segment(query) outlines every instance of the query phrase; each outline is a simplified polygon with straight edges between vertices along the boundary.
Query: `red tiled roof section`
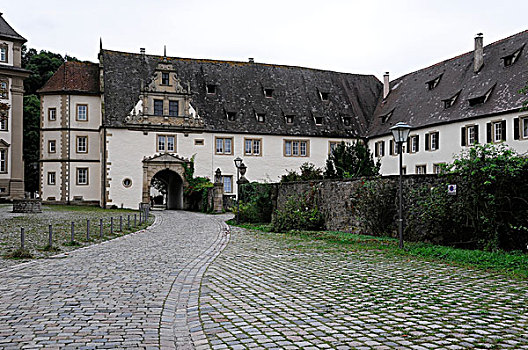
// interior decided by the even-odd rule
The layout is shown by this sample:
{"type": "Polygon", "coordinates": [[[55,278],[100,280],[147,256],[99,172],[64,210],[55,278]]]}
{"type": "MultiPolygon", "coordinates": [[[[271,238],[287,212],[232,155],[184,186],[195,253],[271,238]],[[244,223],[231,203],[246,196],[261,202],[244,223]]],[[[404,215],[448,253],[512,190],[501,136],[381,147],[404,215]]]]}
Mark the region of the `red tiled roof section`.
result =
{"type": "Polygon", "coordinates": [[[99,83],[99,65],[91,62],[77,62],[69,61],[61,65],[55,73],[37,93],[46,94],[60,92],[64,92],[90,94],[100,94],[99,83]]]}

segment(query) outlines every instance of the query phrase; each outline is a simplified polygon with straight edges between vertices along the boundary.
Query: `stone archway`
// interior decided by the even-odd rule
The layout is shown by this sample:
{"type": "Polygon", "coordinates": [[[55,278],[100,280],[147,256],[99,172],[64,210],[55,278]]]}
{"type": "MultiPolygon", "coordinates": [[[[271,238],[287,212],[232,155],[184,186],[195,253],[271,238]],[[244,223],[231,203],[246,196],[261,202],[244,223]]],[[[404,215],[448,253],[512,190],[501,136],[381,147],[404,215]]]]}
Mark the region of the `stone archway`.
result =
{"type": "Polygon", "coordinates": [[[168,196],[168,209],[187,209],[187,204],[183,197],[183,191],[188,185],[188,184],[185,178],[185,169],[183,164],[190,164],[190,161],[172,154],[167,154],[167,153],[143,159],[143,180],[142,203],[150,203],[150,188],[153,178],[156,176],[166,182],[168,187],[168,191],[172,191],[168,196]]]}

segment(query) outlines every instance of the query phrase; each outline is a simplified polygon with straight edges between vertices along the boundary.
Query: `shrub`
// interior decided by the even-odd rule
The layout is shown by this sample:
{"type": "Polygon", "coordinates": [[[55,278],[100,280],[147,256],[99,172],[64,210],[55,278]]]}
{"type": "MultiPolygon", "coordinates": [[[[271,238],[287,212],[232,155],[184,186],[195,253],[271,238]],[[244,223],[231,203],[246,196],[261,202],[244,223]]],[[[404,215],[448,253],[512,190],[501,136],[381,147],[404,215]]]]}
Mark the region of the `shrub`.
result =
{"type": "Polygon", "coordinates": [[[299,181],[303,181],[318,180],[323,179],[323,173],[322,169],[318,168],[313,164],[308,162],[304,162],[300,167],[300,174],[293,170],[287,171],[287,174],[281,176],[281,183],[299,181]]]}
{"type": "Polygon", "coordinates": [[[296,196],[291,196],[286,202],[282,210],[277,210],[274,215],[272,221],[272,228],[274,232],[284,232],[292,230],[318,230],[324,228],[324,218],[320,211],[319,211],[315,202],[313,188],[312,191],[296,196]]]}
{"type": "Polygon", "coordinates": [[[239,215],[240,222],[253,223],[270,223],[273,209],[273,205],[271,199],[272,185],[264,183],[264,184],[254,182],[242,185],[240,188],[241,191],[240,196],[241,200],[239,212],[234,211],[239,215]]]}
{"type": "Polygon", "coordinates": [[[389,181],[385,181],[381,179],[376,179],[363,182],[356,192],[356,196],[352,204],[353,214],[361,232],[376,236],[389,236],[395,231],[395,225],[396,208],[395,201],[397,191],[396,187],[389,181]]]}

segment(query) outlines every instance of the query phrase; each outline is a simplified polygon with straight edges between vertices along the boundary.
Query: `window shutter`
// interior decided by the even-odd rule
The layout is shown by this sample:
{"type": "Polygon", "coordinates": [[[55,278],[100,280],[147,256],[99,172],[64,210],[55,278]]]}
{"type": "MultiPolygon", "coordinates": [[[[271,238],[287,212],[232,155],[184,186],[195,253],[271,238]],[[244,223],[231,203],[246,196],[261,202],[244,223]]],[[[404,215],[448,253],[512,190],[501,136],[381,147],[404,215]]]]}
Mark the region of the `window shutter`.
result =
{"type": "Polygon", "coordinates": [[[436,134],[436,141],[437,139],[436,149],[439,149],[440,147],[439,132],[434,133],[436,134]]]}
{"type": "Polygon", "coordinates": [[[514,118],[513,124],[514,126],[514,139],[517,140],[520,138],[520,134],[519,127],[520,126],[519,122],[519,118],[514,118]]]}
{"type": "Polygon", "coordinates": [[[389,153],[390,155],[394,155],[394,141],[392,140],[390,140],[389,147],[389,153]]]}
{"type": "Polygon", "coordinates": [[[461,130],[461,146],[465,146],[467,145],[466,136],[466,127],[462,127],[461,130]]]}
{"type": "Polygon", "coordinates": [[[383,141],[381,141],[381,154],[382,158],[385,154],[384,155],[385,146],[385,142],[383,141]]]}
{"type": "Polygon", "coordinates": [[[476,125],[474,127],[474,134],[475,144],[478,143],[479,143],[479,127],[480,126],[476,125]]]}
{"type": "Polygon", "coordinates": [[[491,143],[492,139],[492,123],[490,122],[486,124],[487,128],[487,143],[491,143]]]}
{"type": "Polygon", "coordinates": [[[406,149],[406,153],[410,153],[410,138],[408,138],[406,144],[407,142],[406,149]]]}
{"type": "Polygon", "coordinates": [[[419,150],[419,135],[414,136],[416,137],[416,152],[420,151],[419,150]]]}
{"type": "Polygon", "coordinates": [[[375,152],[375,157],[379,157],[379,146],[377,146],[381,144],[379,143],[375,143],[375,150],[374,154],[375,152]]]}
{"type": "Polygon", "coordinates": [[[504,141],[506,140],[506,122],[504,119],[502,122],[501,120],[502,128],[502,136],[501,140],[504,141]]]}
{"type": "Polygon", "coordinates": [[[426,151],[430,149],[430,134],[425,134],[425,149],[426,151]]]}

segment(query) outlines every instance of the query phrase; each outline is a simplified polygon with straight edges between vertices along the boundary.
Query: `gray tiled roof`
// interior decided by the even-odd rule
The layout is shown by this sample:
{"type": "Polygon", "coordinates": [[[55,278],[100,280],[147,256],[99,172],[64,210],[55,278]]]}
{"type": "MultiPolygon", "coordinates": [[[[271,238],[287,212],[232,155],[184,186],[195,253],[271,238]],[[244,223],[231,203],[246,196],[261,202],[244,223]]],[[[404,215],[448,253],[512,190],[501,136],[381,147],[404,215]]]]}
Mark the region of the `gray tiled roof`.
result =
{"type": "Polygon", "coordinates": [[[477,74],[473,72],[473,51],[406,75],[391,82],[391,92],[384,101],[380,100],[373,117],[369,131],[369,136],[375,136],[389,133],[389,128],[398,122],[403,121],[414,127],[421,127],[461,120],[510,111],[520,108],[526,96],[517,93],[528,81],[528,46],[524,46],[528,41],[528,30],[491,44],[484,47],[484,65],[477,74]],[[468,100],[485,94],[492,88],[491,93],[486,103],[470,107],[468,100]],[[501,58],[512,54],[522,48],[520,55],[513,65],[505,67],[501,58]],[[454,105],[445,109],[443,100],[448,99],[457,94],[460,93],[454,105]],[[436,87],[432,90],[428,90],[427,83],[441,75],[441,79],[436,87]],[[393,114],[389,120],[383,123],[381,117],[393,110],[393,114]]]}
{"type": "Polygon", "coordinates": [[[24,38],[15,31],[5,20],[2,16],[1,12],[0,14],[0,38],[2,38],[26,42],[26,39],[24,38]]]}
{"type": "MultiPolygon", "coordinates": [[[[173,64],[179,79],[183,82],[190,82],[192,95],[192,104],[204,120],[206,130],[221,132],[316,136],[352,137],[365,135],[369,118],[373,113],[381,92],[381,84],[378,79],[371,75],[361,75],[340,73],[306,68],[255,63],[176,58],[168,57],[169,62],[173,64]],[[217,91],[215,95],[206,94],[206,84],[217,84],[217,91]],[[237,111],[237,121],[228,121],[225,115],[225,111],[237,111]],[[265,123],[258,123],[255,117],[255,112],[266,112],[265,123]],[[263,91],[266,87],[273,89],[273,98],[265,98],[263,91]],[[295,114],[293,125],[286,124],[284,115],[295,114]],[[322,126],[315,126],[314,115],[322,116],[324,120],[322,126]],[[318,92],[329,92],[329,102],[322,101],[318,92]],[[350,126],[344,125],[343,117],[350,117],[350,126]]],[[[159,56],[135,54],[103,50],[101,56],[104,67],[105,124],[111,126],[122,126],[124,119],[139,99],[141,81],[148,83],[157,65],[164,58],[159,56]]]]}

